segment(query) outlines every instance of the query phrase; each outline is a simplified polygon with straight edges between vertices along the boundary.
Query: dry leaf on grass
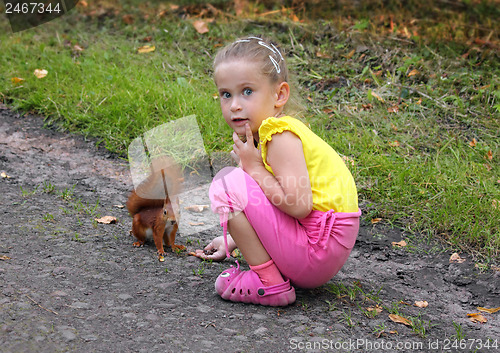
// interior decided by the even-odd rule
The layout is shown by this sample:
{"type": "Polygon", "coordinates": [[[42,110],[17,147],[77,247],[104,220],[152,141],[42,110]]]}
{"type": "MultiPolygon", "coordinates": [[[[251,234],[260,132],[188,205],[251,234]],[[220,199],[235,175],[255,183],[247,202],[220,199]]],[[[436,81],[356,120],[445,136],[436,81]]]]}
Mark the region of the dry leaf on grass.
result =
{"type": "Polygon", "coordinates": [[[469,320],[475,323],[486,323],[487,321],[487,319],[479,313],[473,313],[471,314],[467,314],[467,315],[469,318],[469,320]]]}
{"type": "Polygon", "coordinates": [[[452,263],[462,263],[466,261],[466,260],[460,257],[458,253],[453,253],[450,257],[449,262],[452,263]]]}
{"type": "Polygon", "coordinates": [[[0,260],[5,260],[3,261],[7,260],[10,260],[11,258],[5,255],[1,256],[0,255],[0,260]]]}
{"type": "Polygon", "coordinates": [[[209,32],[208,26],[206,22],[202,20],[198,20],[193,22],[193,25],[196,30],[199,34],[203,34],[209,32]]]}
{"type": "Polygon", "coordinates": [[[352,50],[351,50],[348,54],[344,56],[346,59],[351,59],[352,57],[355,53],[355,49],[354,49],[352,50]]]}
{"type": "Polygon", "coordinates": [[[408,326],[412,326],[412,323],[407,319],[401,316],[393,314],[389,314],[389,318],[394,322],[403,324],[408,326]]]}
{"type": "Polygon", "coordinates": [[[203,212],[204,210],[205,209],[209,207],[208,205],[193,205],[185,207],[184,208],[184,209],[189,211],[196,212],[203,212]]]}
{"type": "Polygon", "coordinates": [[[383,103],[386,101],[383,98],[376,93],[372,91],[371,94],[374,97],[381,102],[383,103]]]}
{"type": "Polygon", "coordinates": [[[484,157],[487,158],[488,160],[492,160],[493,158],[493,154],[491,150],[490,150],[486,153],[488,154],[484,157]]]}
{"type": "Polygon", "coordinates": [[[117,222],[117,221],[116,217],[110,216],[105,216],[94,220],[98,222],[98,223],[107,224],[113,224],[117,222]]]}
{"type": "Polygon", "coordinates": [[[415,306],[419,307],[420,308],[424,308],[428,306],[428,302],[426,301],[415,301],[415,306]]]}
{"type": "Polygon", "coordinates": [[[147,45],[143,46],[139,48],[138,49],[138,53],[147,53],[155,51],[155,46],[154,46],[147,45]]]}
{"type": "Polygon", "coordinates": [[[393,245],[391,246],[398,247],[403,247],[407,246],[407,244],[405,240],[403,240],[399,242],[394,242],[390,243],[393,245]]]}
{"type": "Polygon", "coordinates": [[[23,78],[17,77],[12,77],[11,80],[13,84],[19,84],[25,81],[23,78]]]}
{"type": "Polygon", "coordinates": [[[476,308],[480,311],[486,312],[492,314],[497,312],[500,311],[500,307],[494,308],[490,308],[478,307],[476,308]]]}
{"type": "Polygon", "coordinates": [[[419,74],[419,71],[415,69],[414,69],[410,71],[407,76],[409,77],[414,76],[419,74]]]}
{"type": "Polygon", "coordinates": [[[374,224],[378,223],[383,219],[381,218],[373,218],[372,220],[371,218],[371,223],[374,224]]]}
{"type": "Polygon", "coordinates": [[[396,140],[394,141],[389,142],[389,146],[394,147],[399,147],[400,145],[399,141],[396,140]]]}
{"type": "Polygon", "coordinates": [[[390,113],[395,113],[399,112],[399,107],[397,105],[393,105],[393,106],[387,108],[387,111],[390,113]]]}
{"type": "Polygon", "coordinates": [[[34,74],[36,77],[40,79],[46,77],[48,73],[48,71],[43,69],[35,69],[34,74]]]}
{"type": "Polygon", "coordinates": [[[477,141],[476,138],[473,138],[472,141],[469,142],[469,144],[471,147],[475,147],[477,145],[477,141]]]}

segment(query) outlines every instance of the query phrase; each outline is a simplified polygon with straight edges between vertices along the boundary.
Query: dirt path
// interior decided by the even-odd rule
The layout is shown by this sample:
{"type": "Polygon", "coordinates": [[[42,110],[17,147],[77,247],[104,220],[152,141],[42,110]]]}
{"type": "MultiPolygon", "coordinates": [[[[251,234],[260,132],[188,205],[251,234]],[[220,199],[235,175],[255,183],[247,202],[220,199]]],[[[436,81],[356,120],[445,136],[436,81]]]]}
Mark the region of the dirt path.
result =
{"type": "MultiPolygon", "coordinates": [[[[488,321],[482,324],[470,322],[466,314],[478,312],[476,306],[492,308],[500,306],[500,272],[479,273],[468,255],[464,263],[449,263],[451,252],[432,244],[413,247],[414,251],[393,248],[391,242],[406,239],[400,231],[377,225],[365,224],[348,263],[331,282],[314,290],[297,290],[297,302],[293,306],[279,309],[225,302],[218,297],[213,288],[215,278],[230,262],[208,264],[184,254],[169,253],[162,264],[156,260],[154,244],[134,250],[129,232],[131,221],[125,210],[114,206],[124,204],[131,185],[127,164],[81,138],[42,128],[41,118],[21,117],[0,106],[0,171],[10,177],[0,177],[0,352],[7,352],[294,352],[298,351],[383,352],[466,352],[470,351],[495,352],[493,340],[487,349],[487,340],[500,338],[500,313],[483,315],[488,321]],[[390,320],[388,309],[413,320],[413,328],[390,320]],[[118,224],[106,225],[93,221],[97,215],[111,215],[118,218],[118,224]],[[465,339],[466,348],[454,347],[456,336],[465,339]],[[378,304],[384,310],[372,318],[369,310],[378,304]],[[425,309],[413,306],[413,302],[426,300],[429,304],[425,309]]],[[[192,235],[178,235],[178,241],[192,250],[221,232],[217,227],[192,235]]]]}

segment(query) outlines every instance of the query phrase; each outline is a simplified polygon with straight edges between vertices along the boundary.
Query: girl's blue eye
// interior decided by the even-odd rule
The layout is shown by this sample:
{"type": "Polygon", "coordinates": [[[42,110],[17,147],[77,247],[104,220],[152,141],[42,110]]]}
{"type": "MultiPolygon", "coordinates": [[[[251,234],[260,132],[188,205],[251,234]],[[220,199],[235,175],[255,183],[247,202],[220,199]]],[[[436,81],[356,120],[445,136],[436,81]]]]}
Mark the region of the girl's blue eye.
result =
{"type": "Polygon", "coordinates": [[[222,92],[221,95],[221,97],[225,99],[230,98],[231,94],[230,96],[230,93],[226,92],[222,92]]]}
{"type": "Polygon", "coordinates": [[[248,88],[244,89],[243,94],[243,95],[247,95],[247,96],[252,94],[253,92],[251,89],[248,88]]]}

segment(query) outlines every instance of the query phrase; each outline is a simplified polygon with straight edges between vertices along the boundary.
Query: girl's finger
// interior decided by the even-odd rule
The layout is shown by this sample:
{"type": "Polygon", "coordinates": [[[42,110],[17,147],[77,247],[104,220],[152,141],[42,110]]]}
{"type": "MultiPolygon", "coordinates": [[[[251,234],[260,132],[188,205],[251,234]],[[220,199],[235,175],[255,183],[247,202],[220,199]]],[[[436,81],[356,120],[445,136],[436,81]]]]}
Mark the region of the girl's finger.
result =
{"type": "Polygon", "coordinates": [[[253,134],[250,127],[249,123],[246,123],[245,126],[246,135],[247,139],[247,143],[249,141],[253,141],[253,134]]]}
{"type": "Polygon", "coordinates": [[[239,143],[243,143],[242,142],[239,137],[235,131],[233,131],[233,140],[235,144],[235,145],[239,143]]]}

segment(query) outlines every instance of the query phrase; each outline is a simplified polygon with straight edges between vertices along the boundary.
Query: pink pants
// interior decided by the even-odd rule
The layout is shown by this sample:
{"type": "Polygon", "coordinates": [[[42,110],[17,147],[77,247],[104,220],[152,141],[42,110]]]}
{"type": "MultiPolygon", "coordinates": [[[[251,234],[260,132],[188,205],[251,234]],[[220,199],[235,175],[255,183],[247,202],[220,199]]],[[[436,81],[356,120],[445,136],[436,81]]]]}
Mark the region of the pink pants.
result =
{"type": "Polygon", "coordinates": [[[269,201],[258,184],[247,174],[239,168],[232,168],[228,167],[223,169],[215,176],[209,191],[213,211],[220,215],[221,224],[226,232],[228,219],[240,212],[244,212],[248,220],[253,227],[264,247],[282,274],[292,282],[294,286],[305,288],[314,288],[320,286],[328,281],[339,271],[346,261],[358,236],[360,211],[354,213],[324,212],[314,210],[304,219],[297,219],[281,211],[269,201]]]}

